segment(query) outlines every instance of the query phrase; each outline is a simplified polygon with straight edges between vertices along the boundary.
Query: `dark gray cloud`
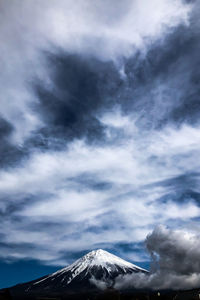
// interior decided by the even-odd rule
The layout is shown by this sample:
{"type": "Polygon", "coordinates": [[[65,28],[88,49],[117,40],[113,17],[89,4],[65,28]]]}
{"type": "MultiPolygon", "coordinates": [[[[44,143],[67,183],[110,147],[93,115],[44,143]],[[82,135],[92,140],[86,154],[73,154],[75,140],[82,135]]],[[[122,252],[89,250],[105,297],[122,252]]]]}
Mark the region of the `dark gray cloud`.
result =
{"type": "Polygon", "coordinates": [[[52,148],[55,143],[58,148],[63,146],[63,139],[69,141],[75,138],[85,138],[89,141],[105,140],[105,129],[98,116],[118,105],[125,114],[136,115],[137,119],[136,125],[142,130],[157,129],[172,125],[179,127],[183,124],[191,124],[198,123],[199,117],[199,101],[198,66],[200,62],[198,53],[200,48],[198,33],[199,24],[193,21],[194,13],[191,17],[191,23],[189,27],[181,25],[166,36],[164,40],[153,43],[145,56],[139,52],[131,57],[123,59],[124,77],[122,78],[117,67],[111,62],[103,62],[96,58],[86,55],[78,55],[66,54],[61,51],[55,53],[45,53],[51,70],[51,84],[45,86],[44,82],[36,83],[36,95],[40,101],[35,109],[41,116],[44,125],[31,141],[41,140],[41,145],[52,148]]]}
{"type": "Polygon", "coordinates": [[[185,234],[183,231],[175,231],[167,229],[162,227],[157,227],[152,233],[148,235],[146,241],[146,245],[148,250],[151,254],[152,258],[155,259],[155,263],[159,265],[160,271],[168,273],[169,272],[176,273],[182,275],[190,275],[194,273],[199,273],[200,269],[200,264],[198,259],[199,255],[199,241],[198,236],[193,235],[186,232],[185,234]]]}
{"type": "Polygon", "coordinates": [[[7,121],[3,118],[0,118],[0,167],[3,168],[7,167],[11,167],[18,161],[23,157],[25,156],[27,152],[25,148],[16,145],[11,142],[11,136],[14,130],[12,124],[7,121]]]}
{"type": "MultiPolygon", "coordinates": [[[[52,77],[52,87],[49,89],[38,83],[36,88],[37,92],[36,95],[39,100],[39,105],[35,108],[41,115],[42,120],[44,121],[45,127],[40,130],[40,133],[52,141],[54,139],[55,143],[59,143],[59,140],[64,140],[71,141],[75,138],[79,138],[86,137],[89,141],[102,139],[104,135],[104,127],[97,118],[97,115],[102,109],[107,110],[113,104],[115,96],[121,82],[118,71],[112,62],[106,63],[101,62],[93,58],[75,55],[67,55],[63,53],[48,54],[48,60],[54,71],[52,77]]],[[[50,143],[50,147],[54,146],[50,143]]]]}
{"type": "Polygon", "coordinates": [[[199,287],[200,281],[200,262],[199,264],[200,246],[199,237],[200,236],[179,230],[171,230],[159,225],[153,232],[146,237],[146,246],[152,258],[152,267],[150,275],[138,274],[128,275],[124,277],[120,277],[117,279],[115,284],[116,288],[125,287],[123,288],[160,289],[172,289],[176,290],[183,289],[187,289],[199,287]]]}
{"type": "Polygon", "coordinates": [[[171,124],[179,126],[184,123],[194,124],[199,122],[199,86],[198,82],[199,78],[199,70],[198,66],[200,62],[199,57],[199,51],[200,47],[198,34],[199,30],[199,26],[192,21],[191,27],[187,28],[181,26],[175,30],[172,34],[169,34],[165,40],[153,45],[144,59],[141,59],[140,55],[128,60],[125,65],[125,72],[127,76],[128,86],[128,93],[126,98],[130,98],[127,105],[126,101],[127,109],[131,106],[139,112],[138,121],[139,126],[143,125],[146,128],[158,128],[171,124]]]}
{"type": "MultiPolygon", "coordinates": [[[[198,68],[196,68],[199,58],[198,54],[199,48],[197,23],[191,23],[190,27],[180,26],[171,33],[167,33],[163,41],[158,40],[150,46],[146,55],[141,55],[140,50],[130,58],[122,58],[122,66],[125,77],[122,78],[117,67],[111,62],[104,62],[87,54],[71,54],[53,47],[53,52],[45,51],[43,55],[51,73],[51,83],[46,83],[44,79],[35,82],[35,96],[40,102],[31,105],[33,114],[37,116],[43,123],[39,130],[33,131],[31,136],[27,139],[21,152],[27,152],[32,148],[61,149],[65,140],[70,141],[75,138],[86,138],[90,141],[98,141],[105,138],[105,127],[99,122],[98,115],[118,104],[126,114],[133,113],[137,114],[137,126],[142,129],[162,127],[172,119],[176,122],[193,121],[198,120],[198,68]],[[181,91],[177,91],[177,86],[181,86],[181,91]],[[157,98],[163,96],[164,102],[157,98]],[[190,92],[193,91],[192,102],[190,92]],[[182,72],[187,69],[186,74],[182,72]]],[[[118,12],[123,12],[115,7],[118,12]]],[[[102,9],[106,8],[102,4],[102,9]]],[[[131,6],[127,3],[127,7],[131,6]]]]}

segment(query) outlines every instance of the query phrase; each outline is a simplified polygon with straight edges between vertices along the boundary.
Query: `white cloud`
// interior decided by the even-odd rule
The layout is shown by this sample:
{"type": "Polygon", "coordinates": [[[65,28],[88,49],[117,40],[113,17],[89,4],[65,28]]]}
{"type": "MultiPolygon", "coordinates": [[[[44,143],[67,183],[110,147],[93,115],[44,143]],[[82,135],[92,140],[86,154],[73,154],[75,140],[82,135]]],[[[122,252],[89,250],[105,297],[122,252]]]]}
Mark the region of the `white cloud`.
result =
{"type": "Polygon", "coordinates": [[[37,77],[46,84],[50,84],[48,80],[50,71],[40,53],[41,49],[53,51],[53,47],[60,47],[70,52],[91,54],[103,59],[110,59],[115,60],[119,57],[132,55],[135,48],[145,49],[150,41],[161,38],[171,28],[183,23],[187,24],[192,5],[183,4],[181,0],[170,1],[172,0],[133,1],[127,0],[116,4],[114,0],[97,2],[80,0],[75,2],[70,0],[34,1],[11,1],[1,0],[0,26],[1,42],[1,67],[3,71],[0,82],[1,92],[1,115],[13,125],[15,130],[12,136],[12,142],[19,144],[23,142],[33,130],[43,126],[37,115],[31,111],[30,106],[37,101],[30,88],[33,78],[37,77]]]}
{"type": "MultiPolygon", "coordinates": [[[[0,191],[6,200],[1,202],[5,210],[11,204],[23,203],[22,208],[14,213],[15,217],[20,217],[21,221],[20,225],[11,220],[4,224],[2,233],[6,233],[6,242],[22,243],[31,242],[40,252],[40,248],[50,253],[49,263],[53,264],[63,262],[62,255],[66,250],[71,251],[90,249],[95,248],[95,244],[104,244],[126,242],[142,242],[156,224],[168,224],[189,222],[199,216],[200,210],[197,204],[191,199],[187,199],[186,203],[179,203],[168,197],[165,201],[157,201],[169,192],[169,187],[158,183],[190,171],[198,171],[199,139],[197,134],[190,135],[191,141],[188,146],[188,156],[180,163],[175,159],[181,148],[179,142],[172,142],[172,136],[184,135],[186,131],[197,132],[197,128],[184,127],[177,130],[171,128],[160,132],[156,131],[151,131],[148,137],[135,130],[133,119],[125,119],[117,110],[117,129],[125,142],[121,144],[121,138],[111,145],[89,145],[82,141],[74,141],[67,148],[59,152],[51,151],[42,153],[38,152],[33,154],[28,161],[10,170],[0,172],[0,191]],[[34,224],[45,222],[58,225],[58,229],[45,227],[39,231],[34,229],[34,224]],[[98,189],[95,183],[106,183],[107,187],[98,189]],[[192,152],[195,155],[191,161],[192,152]],[[50,247],[54,242],[54,248],[50,247]],[[130,130],[126,131],[127,126],[130,130]]],[[[109,123],[111,130],[113,127],[112,118],[109,123]]],[[[39,257],[36,249],[34,254],[29,254],[39,257]]],[[[102,119],[105,124],[107,116],[102,119]]]]}

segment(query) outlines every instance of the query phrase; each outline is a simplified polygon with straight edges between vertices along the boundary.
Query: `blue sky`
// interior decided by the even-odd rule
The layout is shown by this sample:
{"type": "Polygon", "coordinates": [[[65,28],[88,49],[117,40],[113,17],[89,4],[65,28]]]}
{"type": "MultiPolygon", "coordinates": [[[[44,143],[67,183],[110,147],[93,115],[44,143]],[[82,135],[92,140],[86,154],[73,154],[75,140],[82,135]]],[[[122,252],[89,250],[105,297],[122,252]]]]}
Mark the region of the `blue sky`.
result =
{"type": "Polygon", "coordinates": [[[191,234],[199,233],[200,199],[199,179],[200,131],[199,68],[199,1],[163,0],[126,0],[117,2],[113,0],[95,1],[84,0],[75,1],[19,1],[11,2],[0,0],[1,66],[3,72],[0,79],[1,94],[0,109],[0,214],[1,218],[0,235],[0,263],[3,270],[3,280],[0,276],[0,287],[36,278],[67,265],[89,251],[98,248],[105,249],[141,266],[147,266],[150,258],[145,248],[145,239],[157,226],[162,225],[174,230],[182,230],[191,234]]]}

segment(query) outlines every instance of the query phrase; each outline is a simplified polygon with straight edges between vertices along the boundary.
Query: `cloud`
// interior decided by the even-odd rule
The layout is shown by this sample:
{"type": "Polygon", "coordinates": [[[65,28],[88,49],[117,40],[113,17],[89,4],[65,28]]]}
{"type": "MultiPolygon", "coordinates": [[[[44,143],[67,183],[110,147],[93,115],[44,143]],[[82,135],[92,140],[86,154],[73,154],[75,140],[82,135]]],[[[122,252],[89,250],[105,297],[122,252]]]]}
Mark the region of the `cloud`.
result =
{"type": "Polygon", "coordinates": [[[0,209],[2,228],[0,232],[2,245],[1,258],[10,260],[36,259],[46,264],[65,265],[80,253],[102,246],[115,250],[131,241],[139,247],[132,252],[121,248],[121,255],[132,260],[143,261],[149,258],[144,252],[142,243],[146,236],[156,225],[161,223],[175,227],[187,227],[199,231],[199,173],[198,70],[199,57],[198,26],[195,4],[169,0],[157,1],[125,1],[113,4],[112,0],[95,3],[88,1],[61,1],[17,1],[13,4],[1,0],[1,48],[3,74],[0,84],[2,93],[0,126],[1,150],[0,190],[1,194],[0,209]]]}
{"type": "Polygon", "coordinates": [[[153,272],[148,275],[144,274],[135,274],[117,278],[114,286],[119,289],[122,288],[157,289],[155,290],[164,289],[172,289],[176,290],[183,289],[189,289],[198,287],[200,283],[199,246],[199,236],[191,232],[180,230],[171,230],[163,226],[159,226],[153,230],[153,232],[146,237],[146,245],[147,249],[151,255],[152,261],[152,270],[153,272]]]}
{"type": "MultiPolygon", "coordinates": [[[[182,200],[177,201],[177,197],[182,194],[184,189],[190,189],[198,191],[199,176],[187,173],[190,169],[198,171],[197,157],[189,158],[175,164],[174,152],[170,153],[170,142],[167,145],[168,153],[167,157],[164,151],[158,151],[154,160],[150,157],[155,154],[155,149],[151,147],[156,141],[160,141],[159,145],[162,150],[167,148],[161,144],[171,138],[166,130],[165,139],[162,131],[162,140],[157,131],[149,139],[148,149],[142,145],[144,141],[135,129],[126,131],[126,126],[130,128],[131,121],[127,119],[125,123],[122,116],[122,130],[125,125],[124,132],[126,143],[122,145],[120,139],[112,145],[89,145],[83,141],[75,141],[62,151],[37,152],[29,159],[19,166],[6,171],[2,170],[0,174],[1,181],[0,188],[2,198],[1,202],[2,222],[2,240],[6,245],[15,243],[14,254],[11,249],[3,254],[16,259],[18,258],[17,245],[29,243],[36,249],[28,253],[25,246],[23,252],[20,247],[20,256],[38,259],[41,248],[48,253],[47,260],[49,264],[64,263],[66,255],[66,251],[76,252],[78,248],[86,251],[106,244],[108,249],[131,240],[135,243],[141,243],[151,229],[157,224],[161,223],[182,226],[187,226],[193,220],[199,216],[200,210],[198,203],[192,194],[186,201],[182,200]],[[185,177],[180,178],[184,168],[185,177]],[[177,178],[172,176],[177,173],[177,178]]],[[[141,256],[136,253],[128,254],[124,253],[128,257],[139,261],[141,256]]],[[[195,135],[191,150],[198,149],[198,140],[195,135]]],[[[117,110],[118,121],[120,125],[120,116],[117,110]]],[[[194,226],[195,221],[188,226],[194,226]]],[[[103,118],[104,125],[107,118],[103,118]]],[[[41,257],[42,262],[47,261],[41,257]]],[[[144,247],[140,244],[140,250],[144,247]]],[[[171,144],[173,150],[175,145],[171,144]]]]}
{"type": "Polygon", "coordinates": [[[95,279],[97,278],[91,277],[90,282],[91,284],[95,285],[98,289],[102,290],[106,290],[108,287],[112,286],[112,282],[110,281],[109,283],[107,279],[106,281],[100,280],[95,279]]]}
{"type": "Polygon", "coordinates": [[[133,1],[126,0],[122,4],[113,5],[113,1],[102,1],[101,4],[81,0],[76,3],[70,0],[48,1],[17,1],[10,3],[4,0],[1,0],[1,67],[4,71],[2,75],[0,84],[2,92],[1,99],[1,114],[5,120],[13,124],[12,143],[22,144],[30,135],[32,131],[42,127],[42,123],[38,115],[31,110],[31,105],[37,103],[37,99],[31,91],[30,84],[36,76],[45,86],[50,84],[48,79],[50,70],[41,52],[51,49],[55,54],[57,48],[62,48],[66,53],[87,54],[106,60],[114,60],[118,57],[131,56],[133,47],[143,47],[146,39],[157,39],[166,31],[176,26],[181,23],[187,24],[190,11],[191,11],[191,4],[184,4],[179,0],[173,1],[161,1],[153,0],[151,9],[153,13],[156,6],[156,13],[147,14],[146,6],[149,5],[144,1],[133,1]]]}

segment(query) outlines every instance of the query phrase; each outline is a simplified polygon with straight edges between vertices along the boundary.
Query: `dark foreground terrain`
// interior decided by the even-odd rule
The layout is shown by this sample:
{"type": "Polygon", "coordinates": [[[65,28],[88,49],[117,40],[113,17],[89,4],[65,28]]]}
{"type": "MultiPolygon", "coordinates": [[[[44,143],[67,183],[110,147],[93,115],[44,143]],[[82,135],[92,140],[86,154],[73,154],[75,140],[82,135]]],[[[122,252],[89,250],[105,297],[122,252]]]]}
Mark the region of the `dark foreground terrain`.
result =
{"type": "Polygon", "coordinates": [[[14,295],[12,289],[6,289],[0,290],[0,300],[59,300],[120,300],[151,300],[155,299],[178,300],[190,300],[200,299],[200,289],[189,290],[185,291],[159,291],[161,292],[155,291],[121,291],[121,292],[113,290],[108,290],[100,292],[86,293],[87,292],[82,293],[76,292],[78,293],[71,293],[63,295],[53,294],[55,295],[44,295],[46,294],[40,295],[33,294],[19,295],[14,295]]]}

